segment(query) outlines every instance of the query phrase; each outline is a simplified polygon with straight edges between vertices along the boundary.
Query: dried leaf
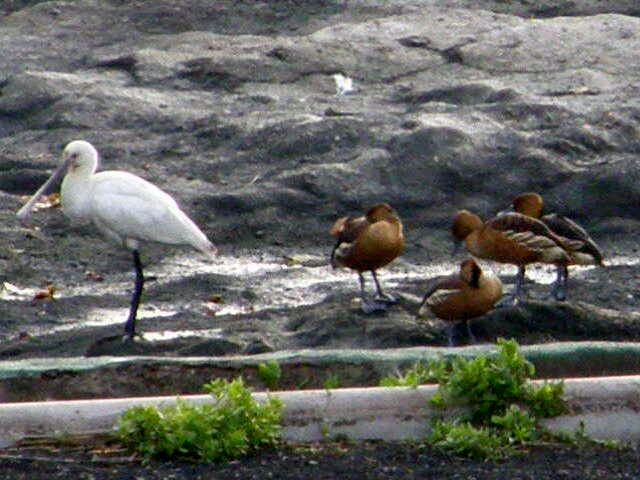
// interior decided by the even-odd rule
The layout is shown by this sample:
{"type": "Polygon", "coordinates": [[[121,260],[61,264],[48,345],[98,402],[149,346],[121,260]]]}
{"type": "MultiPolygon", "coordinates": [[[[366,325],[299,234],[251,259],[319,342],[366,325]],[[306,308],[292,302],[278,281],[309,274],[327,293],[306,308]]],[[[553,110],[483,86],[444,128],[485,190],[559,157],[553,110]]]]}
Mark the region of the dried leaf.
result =
{"type": "Polygon", "coordinates": [[[218,304],[225,302],[222,296],[218,294],[212,294],[207,298],[207,302],[218,304]]]}
{"type": "Polygon", "coordinates": [[[56,192],[49,195],[43,197],[34,205],[33,210],[34,211],[44,210],[52,208],[56,208],[60,207],[60,194],[56,192]]]}
{"type": "Polygon", "coordinates": [[[104,281],[104,277],[100,274],[92,270],[88,270],[84,272],[87,279],[88,279],[92,280],[96,282],[100,282],[104,281]]]}

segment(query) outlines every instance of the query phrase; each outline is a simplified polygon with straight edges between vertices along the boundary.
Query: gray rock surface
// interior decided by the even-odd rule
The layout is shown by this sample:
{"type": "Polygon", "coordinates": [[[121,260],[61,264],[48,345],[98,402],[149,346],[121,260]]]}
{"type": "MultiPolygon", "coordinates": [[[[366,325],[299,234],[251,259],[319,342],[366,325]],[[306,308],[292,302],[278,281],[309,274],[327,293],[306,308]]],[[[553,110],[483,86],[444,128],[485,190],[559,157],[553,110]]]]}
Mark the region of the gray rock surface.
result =
{"type": "MultiPolygon", "coordinates": [[[[639,90],[640,10],[634,1],[423,1],[295,1],[113,0],[35,1],[5,1],[0,27],[0,223],[3,237],[0,268],[5,285],[0,297],[1,357],[125,352],[121,345],[94,343],[101,336],[120,332],[132,280],[129,254],[105,242],[90,228],[72,228],[59,210],[45,210],[21,225],[13,214],[57,164],[64,144],[79,137],[91,141],[102,154],[102,168],[129,170],[169,191],[220,248],[220,259],[210,264],[189,251],[151,245],[143,251],[143,261],[158,278],[144,293],[141,332],[201,330],[190,338],[157,340],[139,347],[142,353],[198,355],[244,353],[299,347],[389,347],[443,343],[443,328],[417,322],[415,310],[428,279],[457,268],[450,256],[448,227],[456,209],[469,208],[486,217],[506,207],[513,196],[529,189],[541,192],[550,208],[580,221],[603,246],[609,267],[604,270],[579,269],[572,278],[572,303],[496,312],[477,322],[483,341],[510,334],[526,343],[556,339],[638,339],[636,300],[638,293],[635,238],[638,227],[640,125],[639,90]],[[381,277],[404,300],[382,317],[363,317],[352,302],[358,284],[353,273],[331,271],[325,263],[332,242],[326,231],[337,216],[358,212],[381,199],[395,206],[406,225],[407,253],[381,277]],[[532,316],[548,319],[563,318],[592,326],[583,331],[555,326],[546,319],[536,326],[507,328],[532,316]],[[338,96],[333,76],[336,72],[354,79],[354,91],[338,96]],[[48,284],[55,285],[54,300],[33,300],[36,293],[48,284]]],[[[548,285],[532,285],[533,296],[545,295],[548,285]]],[[[503,280],[510,284],[513,270],[504,266],[503,280]]],[[[552,274],[540,268],[543,283],[552,274]]]]}

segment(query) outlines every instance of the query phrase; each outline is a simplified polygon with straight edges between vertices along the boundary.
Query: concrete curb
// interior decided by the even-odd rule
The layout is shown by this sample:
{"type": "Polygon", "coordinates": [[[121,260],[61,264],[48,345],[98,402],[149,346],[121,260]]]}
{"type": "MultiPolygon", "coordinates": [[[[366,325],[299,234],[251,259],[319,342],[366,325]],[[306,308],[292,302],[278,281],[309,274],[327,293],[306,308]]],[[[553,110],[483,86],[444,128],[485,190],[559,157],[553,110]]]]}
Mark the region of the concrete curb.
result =
{"type": "MultiPolygon", "coordinates": [[[[419,439],[428,434],[431,416],[438,414],[428,405],[428,400],[438,389],[434,384],[414,388],[358,388],[327,390],[288,391],[253,394],[258,401],[268,395],[278,396],[284,402],[283,419],[283,439],[291,441],[310,442],[341,436],[356,440],[372,439],[391,440],[419,439]]],[[[174,405],[177,397],[141,397],[137,398],[14,403],[0,404],[0,445],[7,446],[27,437],[53,437],[66,434],[93,434],[111,431],[123,411],[131,406],[147,404],[165,406],[174,405]]],[[[640,376],[565,379],[565,395],[572,413],[544,421],[545,425],[555,431],[571,431],[583,424],[586,434],[598,439],[640,443],[640,376]]],[[[212,401],[209,395],[179,397],[189,402],[200,403],[212,401]]]]}

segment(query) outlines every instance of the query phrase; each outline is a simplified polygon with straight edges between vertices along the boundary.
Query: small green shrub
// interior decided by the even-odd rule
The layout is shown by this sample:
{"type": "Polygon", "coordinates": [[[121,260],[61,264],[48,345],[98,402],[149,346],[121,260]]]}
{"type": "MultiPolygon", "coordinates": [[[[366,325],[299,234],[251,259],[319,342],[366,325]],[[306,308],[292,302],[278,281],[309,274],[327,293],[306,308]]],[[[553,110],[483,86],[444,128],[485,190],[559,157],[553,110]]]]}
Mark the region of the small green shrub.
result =
{"type": "Polygon", "coordinates": [[[281,367],[277,361],[273,360],[269,360],[268,362],[264,363],[260,363],[257,368],[257,373],[258,377],[263,384],[269,389],[274,390],[278,385],[281,379],[282,375],[281,367]]]}
{"type": "Polygon", "coordinates": [[[435,422],[429,439],[432,444],[472,458],[498,458],[514,452],[518,447],[539,440],[544,436],[549,437],[537,422],[539,418],[559,415],[567,409],[562,397],[564,388],[563,382],[544,383],[539,387],[528,381],[534,373],[534,366],[521,355],[517,343],[500,339],[498,343],[499,350],[496,356],[479,356],[472,359],[454,358],[447,373],[440,375],[438,392],[431,398],[431,404],[437,407],[456,407],[460,409],[458,416],[448,420],[439,419],[435,422]]]}
{"type": "Polygon", "coordinates": [[[490,420],[493,415],[501,415],[511,404],[527,400],[530,395],[530,387],[527,381],[534,373],[534,366],[521,355],[516,341],[507,341],[500,339],[498,343],[499,349],[497,356],[479,356],[472,359],[454,358],[450,374],[440,379],[439,386],[439,393],[442,398],[435,397],[434,404],[440,404],[444,403],[465,406],[468,410],[465,420],[475,423],[490,420]]]}
{"type": "Polygon", "coordinates": [[[205,391],[211,394],[215,400],[212,404],[193,405],[178,399],[176,406],[160,409],[154,406],[143,406],[133,407],[124,412],[117,425],[117,437],[130,450],[138,453],[146,459],[157,458],[179,458],[194,461],[223,461],[230,460],[257,449],[276,445],[280,438],[281,400],[271,396],[261,405],[252,398],[250,391],[245,386],[241,377],[230,382],[223,379],[216,379],[204,386],[205,391]]]}

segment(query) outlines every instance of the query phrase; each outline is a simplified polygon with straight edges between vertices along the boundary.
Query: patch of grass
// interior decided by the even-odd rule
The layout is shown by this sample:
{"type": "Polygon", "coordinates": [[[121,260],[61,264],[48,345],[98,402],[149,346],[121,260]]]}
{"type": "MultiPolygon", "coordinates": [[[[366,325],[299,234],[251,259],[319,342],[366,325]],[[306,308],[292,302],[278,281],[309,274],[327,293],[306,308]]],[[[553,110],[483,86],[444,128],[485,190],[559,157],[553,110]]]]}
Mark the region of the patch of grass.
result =
{"type": "Polygon", "coordinates": [[[269,360],[268,362],[264,363],[260,363],[257,368],[257,375],[260,380],[268,389],[272,390],[276,389],[281,379],[282,375],[281,367],[277,361],[273,360],[269,360]]]}
{"type": "Polygon", "coordinates": [[[612,449],[621,450],[629,447],[630,445],[622,443],[616,440],[602,440],[594,439],[587,435],[584,423],[581,421],[574,431],[564,431],[554,432],[552,436],[553,440],[577,447],[585,446],[598,445],[612,449]]]}
{"type": "Polygon", "coordinates": [[[271,396],[261,405],[252,398],[250,391],[245,387],[242,377],[230,382],[224,379],[216,379],[203,386],[206,392],[212,395],[214,402],[210,404],[193,405],[179,399],[175,407],[169,407],[160,409],[154,406],[139,406],[128,409],[120,418],[117,428],[117,437],[126,447],[148,459],[165,459],[178,458],[193,461],[225,461],[236,458],[260,448],[274,446],[279,442],[281,428],[280,424],[282,404],[280,400],[271,396]]]}
{"type": "Polygon", "coordinates": [[[340,387],[341,383],[340,379],[338,375],[331,373],[333,374],[328,374],[325,378],[323,384],[323,388],[326,390],[336,389],[340,387]]]}

